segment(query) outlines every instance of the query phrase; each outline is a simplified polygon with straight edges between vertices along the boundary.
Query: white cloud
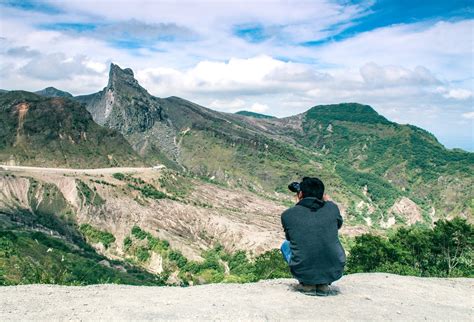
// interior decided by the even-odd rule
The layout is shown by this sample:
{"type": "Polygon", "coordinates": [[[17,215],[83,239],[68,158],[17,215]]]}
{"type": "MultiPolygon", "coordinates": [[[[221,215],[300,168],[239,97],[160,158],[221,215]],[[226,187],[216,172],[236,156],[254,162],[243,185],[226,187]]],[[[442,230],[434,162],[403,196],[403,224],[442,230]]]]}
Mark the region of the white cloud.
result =
{"type": "Polygon", "coordinates": [[[241,98],[235,98],[237,99],[229,100],[213,100],[213,101],[209,103],[208,107],[219,110],[229,112],[235,112],[241,110],[245,107],[246,104],[245,100],[239,99],[241,98]]]}
{"type": "Polygon", "coordinates": [[[422,66],[417,66],[413,71],[399,66],[380,66],[372,62],[364,65],[360,69],[360,73],[364,81],[368,84],[375,86],[389,86],[412,85],[427,85],[440,84],[441,82],[437,79],[434,76],[428,69],[422,66]]]}
{"type": "Polygon", "coordinates": [[[330,43],[315,50],[315,58],[323,61],[328,64],[334,65],[342,69],[349,69],[355,66],[361,66],[369,62],[387,66],[394,65],[406,68],[414,68],[418,66],[424,66],[433,72],[438,78],[451,79],[462,79],[466,77],[466,70],[473,70],[472,51],[472,31],[474,27],[474,20],[464,20],[456,22],[439,22],[434,24],[420,23],[396,25],[365,32],[343,41],[330,43]]]}
{"type": "Polygon", "coordinates": [[[232,58],[228,62],[210,61],[202,61],[190,69],[182,71],[169,68],[161,68],[145,69],[137,72],[137,77],[153,94],[164,96],[177,93],[186,94],[192,94],[223,95],[262,95],[270,93],[278,93],[309,89],[313,86],[314,82],[326,79],[328,76],[315,72],[309,67],[289,62],[284,62],[265,55],[262,55],[246,59],[232,58]]]}
{"type": "Polygon", "coordinates": [[[470,90],[462,89],[451,89],[443,96],[447,98],[452,98],[458,100],[465,100],[472,97],[473,95],[473,94],[470,90]]]}
{"type": "Polygon", "coordinates": [[[254,103],[250,108],[250,111],[257,112],[257,113],[261,113],[265,112],[269,110],[269,106],[265,104],[258,103],[254,103]]]}
{"type": "Polygon", "coordinates": [[[242,110],[246,110],[254,112],[261,113],[268,111],[270,108],[268,105],[255,102],[251,105],[247,103],[247,101],[240,98],[237,98],[232,100],[214,100],[210,102],[207,106],[214,109],[227,112],[236,112],[242,110]]]}
{"type": "Polygon", "coordinates": [[[462,117],[466,119],[474,120],[474,112],[466,112],[468,113],[464,113],[463,112],[462,117]]]}
{"type": "Polygon", "coordinates": [[[97,70],[90,67],[89,66],[97,67],[98,64],[94,64],[93,62],[88,62],[85,56],[66,57],[63,53],[53,53],[34,58],[21,68],[20,72],[27,76],[48,81],[62,79],[69,79],[75,76],[87,74],[96,74],[97,70]]]}

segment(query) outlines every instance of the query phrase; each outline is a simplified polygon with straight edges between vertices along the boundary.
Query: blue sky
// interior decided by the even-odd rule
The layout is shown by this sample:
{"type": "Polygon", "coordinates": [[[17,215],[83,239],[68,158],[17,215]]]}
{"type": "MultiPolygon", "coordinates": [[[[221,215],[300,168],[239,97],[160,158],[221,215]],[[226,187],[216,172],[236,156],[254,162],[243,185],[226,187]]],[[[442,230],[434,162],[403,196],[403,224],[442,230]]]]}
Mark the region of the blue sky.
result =
{"type": "Polygon", "coordinates": [[[141,84],[157,96],[177,95],[218,110],[232,112],[243,109],[275,115],[281,117],[301,113],[313,105],[354,101],[371,105],[380,113],[397,122],[414,124],[433,132],[446,147],[458,147],[473,151],[474,93],[473,56],[474,8],[470,1],[408,1],[404,0],[354,1],[281,1],[272,0],[252,1],[107,1],[103,0],[35,1],[0,0],[0,88],[35,90],[52,85],[77,95],[98,91],[106,85],[108,68],[111,61],[133,69],[141,84]]]}

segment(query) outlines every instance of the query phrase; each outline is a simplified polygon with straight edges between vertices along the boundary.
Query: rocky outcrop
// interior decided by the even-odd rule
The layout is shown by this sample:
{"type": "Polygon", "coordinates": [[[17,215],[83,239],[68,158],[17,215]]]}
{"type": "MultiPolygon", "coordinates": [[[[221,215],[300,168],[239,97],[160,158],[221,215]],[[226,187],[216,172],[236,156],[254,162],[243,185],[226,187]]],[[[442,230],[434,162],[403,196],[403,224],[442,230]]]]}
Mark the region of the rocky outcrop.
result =
{"type": "Polygon", "coordinates": [[[412,225],[423,220],[421,210],[419,206],[414,202],[410,199],[406,197],[403,197],[399,200],[390,208],[389,213],[403,217],[408,225],[412,225]]]}
{"type": "Polygon", "coordinates": [[[156,98],[150,95],[144,88],[140,86],[131,69],[122,69],[117,65],[111,63],[109,75],[109,81],[107,85],[101,92],[89,95],[79,96],[75,98],[81,102],[85,103],[89,112],[90,112],[97,123],[117,130],[124,134],[129,134],[137,132],[143,132],[153,127],[155,123],[163,120],[160,105],[156,98]]]}
{"type": "Polygon", "coordinates": [[[177,147],[175,142],[176,130],[170,125],[170,121],[165,117],[159,99],[149,94],[146,89],[139,85],[132,70],[128,68],[122,69],[117,64],[111,64],[108,84],[102,91],[93,94],[75,97],[75,99],[85,104],[88,110],[98,124],[117,130],[122,133],[133,147],[140,155],[148,157],[148,159],[166,163],[170,161],[176,161],[178,157],[177,147]]]}
{"type": "Polygon", "coordinates": [[[453,279],[423,278],[377,273],[347,275],[332,285],[339,290],[340,295],[321,298],[306,295],[294,291],[296,280],[286,279],[271,280],[248,284],[217,284],[187,287],[141,287],[109,284],[85,286],[28,285],[0,287],[0,321],[17,321],[19,316],[26,320],[207,320],[252,320],[288,321],[301,320],[324,321],[345,321],[350,320],[373,321],[414,321],[435,320],[472,321],[472,303],[473,279],[459,278],[453,279]]]}

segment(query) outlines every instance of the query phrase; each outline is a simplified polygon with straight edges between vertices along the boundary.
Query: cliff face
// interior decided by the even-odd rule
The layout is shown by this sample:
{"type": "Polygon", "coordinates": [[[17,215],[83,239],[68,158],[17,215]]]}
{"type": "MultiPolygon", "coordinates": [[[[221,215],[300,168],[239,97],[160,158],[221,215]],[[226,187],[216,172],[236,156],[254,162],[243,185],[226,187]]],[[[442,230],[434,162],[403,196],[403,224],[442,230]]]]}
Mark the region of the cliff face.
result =
{"type": "Polygon", "coordinates": [[[84,104],[97,123],[116,130],[123,134],[136,151],[142,156],[153,162],[165,163],[170,166],[175,167],[178,154],[175,140],[176,134],[174,128],[170,126],[169,120],[165,119],[159,99],[149,94],[138,82],[134,77],[133,71],[128,68],[122,69],[117,65],[111,63],[108,84],[102,91],[93,94],[75,97],[75,99],[84,104]]]}
{"type": "Polygon", "coordinates": [[[109,81],[106,87],[101,91],[97,93],[89,95],[76,97],[77,100],[86,104],[87,108],[97,123],[117,130],[123,134],[129,134],[135,132],[143,132],[153,127],[156,122],[162,121],[161,108],[156,98],[152,96],[142,87],[137,82],[131,69],[122,69],[116,65],[111,63],[109,75],[109,81]]]}

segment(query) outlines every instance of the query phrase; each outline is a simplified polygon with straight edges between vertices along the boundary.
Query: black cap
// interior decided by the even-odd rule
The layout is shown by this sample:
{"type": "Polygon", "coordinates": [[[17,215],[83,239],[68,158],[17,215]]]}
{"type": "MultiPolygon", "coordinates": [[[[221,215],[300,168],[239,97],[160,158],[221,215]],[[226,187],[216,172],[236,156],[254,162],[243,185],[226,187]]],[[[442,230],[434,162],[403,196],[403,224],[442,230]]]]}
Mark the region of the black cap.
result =
{"type": "Polygon", "coordinates": [[[301,191],[300,187],[300,183],[298,182],[293,182],[289,184],[288,187],[289,190],[295,193],[297,193],[301,191]]]}

